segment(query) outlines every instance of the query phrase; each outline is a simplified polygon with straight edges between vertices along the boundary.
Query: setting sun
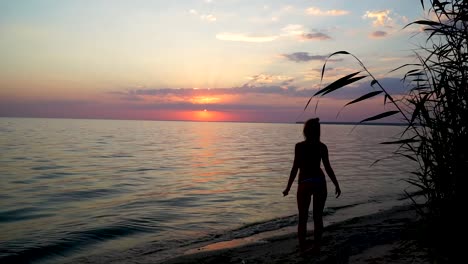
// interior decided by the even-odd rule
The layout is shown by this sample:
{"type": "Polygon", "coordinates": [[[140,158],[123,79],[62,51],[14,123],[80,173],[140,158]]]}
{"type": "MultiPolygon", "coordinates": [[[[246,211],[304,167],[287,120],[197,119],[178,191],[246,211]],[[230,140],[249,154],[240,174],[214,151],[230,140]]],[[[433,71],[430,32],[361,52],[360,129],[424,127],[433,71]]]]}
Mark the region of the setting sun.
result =
{"type": "Polygon", "coordinates": [[[216,111],[210,111],[206,109],[202,109],[204,110],[194,111],[192,112],[191,117],[190,119],[194,121],[222,121],[227,118],[224,113],[216,111]]]}
{"type": "Polygon", "coordinates": [[[214,118],[215,120],[216,114],[215,112],[207,111],[207,109],[205,109],[201,111],[195,111],[195,113],[194,115],[196,120],[203,121],[213,121],[214,118]]]}

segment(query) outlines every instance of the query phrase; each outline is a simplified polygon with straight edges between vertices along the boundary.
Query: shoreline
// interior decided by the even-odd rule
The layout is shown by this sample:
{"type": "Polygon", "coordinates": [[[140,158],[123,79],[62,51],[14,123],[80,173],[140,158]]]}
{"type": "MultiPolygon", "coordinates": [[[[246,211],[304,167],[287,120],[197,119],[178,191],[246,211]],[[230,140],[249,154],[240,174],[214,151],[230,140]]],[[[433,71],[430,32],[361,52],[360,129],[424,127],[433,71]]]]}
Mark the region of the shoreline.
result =
{"type": "MultiPolygon", "coordinates": [[[[325,227],[323,246],[320,253],[312,255],[300,255],[297,246],[296,232],[270,237],[266,236],[259,239],[251,239],[251,243],[242,243],[239,247],[236,240],[217,242],[198,248],[187,250],[184,255],[161,261],[156,263],[169,264],[210,263],[336,263],[429,263],[429,259],[425,250],[420,247],[415,240],[414,234],[418,220],[418,216],[411,205],[395,206],[388,210],[364,216],[356,217],[329,225],[325,227]]],[[[138,259],[136,263],[155,263],[154,257],[149,255],[138,259]]],[[[314,231],[309,231],[309,239],[312,235],[314,231]]]]}
{"type": "MultiPolygon", "coordinates": [[[[275,261],[268,259],[269,254],[263,246],[279,248],[280,255],[283,255],[283,260],[276,263],[284,263],[286,256],[298,257],[296,232],[297,228],[297,215],[291,215],[264,222],[254,223],[244,227],[188,243],[183,243],[179,246],[162,249],[148,245],[142,244],[129,250],[119,251],[110,251],[93,254],[80,254],[60,260],[49,259],[46,263],[101,263],[105,262],[118,263],[158,263],[162,264],[183,263],[243,263],[236,260],[229,261],[220,259],[217,257],[228,255],[234,256],[241,255],[238,251],[252,248],[251,255],[244,256],[241,260],[255,258],[256,260],[247,263],[265,263],[262,259],[267,258],[269,262],[275,263],[275,261]],[[276,246],[278,242],[284,246],[276,246]],[[288,251],[280,251],[287,247],[288,251]],[[206,260],[207,255],[210,260],[206,260]]],[[[418,220],[416,213],[407,199],[390,200],[385,203],[377,203],[354,204],[342,207],[330,207],[331,213],[324,216],[325,231],[325,242],[329,236],[334,244],[340,244],[340,241],[334,241],[336,231],[340,237],[344,234],[344,238],[351,236],[356,237],[360,233],[356,233],[355,226],[348,224],[356,221],[360,225],[372,228],[373,224],[388,220],[396,223],[399,228],[405,223],[412,223],[418,220]]],[[[313,238],[313,223],[311,216],[308,225],[308,240],[313,238]]],[[[294,260],[292,263],[301,263],[294,260]]]]}
{"type": "MultiPolygon", "coordinates": [[[[427,249],[423,249],[417,242],[417,226],[420,221],[413,204],[405,203],[379,209],[368,214],[354,212],[354,217],[335,221],[325,221],[323,245],[319,254],[303,256],[299,252],[296,233],[297,225],[290,225],[267,231],[256,232],[244,237],[228,235],[224,237],[216,237],[193,244],[187,244],[167,250],[161,250],[148,246],[128,251],[115,251],[102,254],[75,257],[60,261],[58,263],[118,263],[123,264],[134,263],[181,264],[202,263],[206,264],[231,263],[284,263],[288,264],[301,263],[356,263],[361,264],[408,263],[430,263],[427,249]]],[[[308,239],[313,240],[313,221],[308,222],[308,239]]]]}

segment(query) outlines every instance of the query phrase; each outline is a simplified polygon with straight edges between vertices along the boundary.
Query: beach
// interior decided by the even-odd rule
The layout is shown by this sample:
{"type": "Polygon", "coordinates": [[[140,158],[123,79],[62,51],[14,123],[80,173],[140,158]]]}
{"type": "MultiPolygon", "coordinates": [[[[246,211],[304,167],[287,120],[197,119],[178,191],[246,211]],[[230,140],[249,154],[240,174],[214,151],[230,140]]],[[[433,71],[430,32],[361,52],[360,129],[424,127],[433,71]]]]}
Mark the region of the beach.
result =
{"type": "MultiPolygon", "coordinates": [[[[206,263],[331,263],[429,263],[427,252],[421,247],[415,239],[415,235],[418,219],[416,212],[411,206],[400,206],[374,214],[351,219],[325,227],[324,241],[320,253],[300,253],[297,246],[296,234],[292,233],[285,235],[267,238],[256,242],[238,247],[230,247],[228,242],[224,243],[225,247],[220,247],[215,250],[206,250],[212,246],[208,245],[198,248],[199,253],[193,253],[194,249],[189,251],[191,253],[161,262],[165,264],[206,263]]],[[[148,255],[140,259],[134,259],[131,263],[153,263],[152,256],[148,255]]],[[[308,235],[313,236],[313,232],[308,235]]],[[[130,263],[125,261],[122,263],[130,263]]]]}

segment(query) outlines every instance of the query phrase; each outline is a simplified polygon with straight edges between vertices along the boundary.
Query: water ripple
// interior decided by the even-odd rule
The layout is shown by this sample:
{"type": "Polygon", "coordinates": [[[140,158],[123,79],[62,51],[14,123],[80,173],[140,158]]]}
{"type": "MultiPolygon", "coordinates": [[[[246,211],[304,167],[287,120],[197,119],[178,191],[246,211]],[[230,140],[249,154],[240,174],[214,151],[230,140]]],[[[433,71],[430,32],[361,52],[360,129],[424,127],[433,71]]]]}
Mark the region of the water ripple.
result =
{"type": "MultiPolygon", "coordinates": [[[[222,234],[229,230],[241,228],[246,235],[253,230],[242,226],[256,223],[255,232],[292,224],[296,210],[294,191],[284,199],[281,194],[288,178],[294,152],[294,144],[302,139],[302,126],[295,124],[214,123],[44,119],[0,119],[0,128],[6,133],[0,133],[0,174],[1,178],[0,191],[0,263],[25,262],[50,259],[54,263],[54,257],[61,256],[65,259],[78,254],[99,254],[107,250],[117,252],[129,250],[128,239],[135,236],[141,245],[155,245],[150,249],[130,249],[141,253],[178,246],[187,241],[222,234]],[[268,223],[272,219],[278,219],[278,223],[268,223]]],[[[351,126],[323,125],[322,138],[329,148],[331,162],[343,190],[343,199],[335,199],[330,191],[326,210],[328,214],[359,207],[368,204],[380,204],[390,199],[398,199],[406,187],[404,172],[411,170],[411,166],[401,161],[384,161],[371,168],[372,161],[389,153],[389,147],[377,144],[387,136],[393,136],[399,127],[371,126],[358,128],[350,134],[351,126]]]]}
{"type": "Polygon", "coordinates": [[[0,211],[0,223],[11,222],[13,222],[25,220],[29,220],[37,218],[41,218],[46,217],[53,216],[53,214],[39,213],[35,212],[39,209],[32,207],[25,207],[27,208],[23,208],[6,211],[0,211]]]}

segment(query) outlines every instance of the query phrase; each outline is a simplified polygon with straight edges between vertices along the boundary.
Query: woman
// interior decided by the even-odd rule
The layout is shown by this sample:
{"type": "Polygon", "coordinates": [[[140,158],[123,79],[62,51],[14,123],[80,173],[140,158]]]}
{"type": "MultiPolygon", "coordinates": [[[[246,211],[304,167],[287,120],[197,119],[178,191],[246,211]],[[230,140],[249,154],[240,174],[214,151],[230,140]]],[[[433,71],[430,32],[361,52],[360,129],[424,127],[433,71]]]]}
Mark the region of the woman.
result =
{"type": "Polygon", "coordinates": [[[299,214],[298,233],[299,245],[302,250],[307,250],[306,237],[309,206],[313,195],[313,209],[315,249],[318,250],[321,242],[323,230],[323,211],[327,195],[327,189],[325,176],[319,164],[321,160],[329,177],[335,186],[335,193],[337,198],[340,196],[341,192],[338,182],[329,161],[327,146],[320,141],[320,127],[319,118],[315,118],[307,121],[304,126],[303,133],[306,141],[297,143],[295,147],[295,156],[288,183],[286,188],[283,192],[283,196],[287,196],[299,170],[299,180],[297,194],[297,202],[299,214]]]}

